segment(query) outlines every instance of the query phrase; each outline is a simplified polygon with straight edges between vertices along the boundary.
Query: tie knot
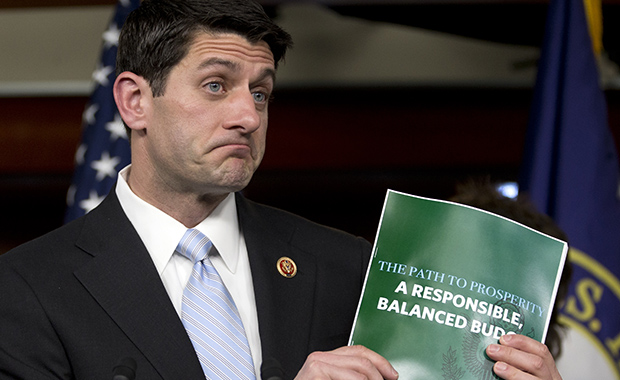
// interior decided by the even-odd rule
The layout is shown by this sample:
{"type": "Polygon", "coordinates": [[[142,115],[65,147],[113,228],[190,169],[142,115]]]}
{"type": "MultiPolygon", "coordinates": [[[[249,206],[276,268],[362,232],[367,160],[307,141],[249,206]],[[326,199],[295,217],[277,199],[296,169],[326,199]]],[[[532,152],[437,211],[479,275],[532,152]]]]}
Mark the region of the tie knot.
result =
{"type": "Polygon", "coordinates": [[[212,246],[212,242],[202,233],[195,229],[188,229],[177,246],[176,251],[189,259],[194,263],[201,261],[206,257],[209,251],[212,246]]]}

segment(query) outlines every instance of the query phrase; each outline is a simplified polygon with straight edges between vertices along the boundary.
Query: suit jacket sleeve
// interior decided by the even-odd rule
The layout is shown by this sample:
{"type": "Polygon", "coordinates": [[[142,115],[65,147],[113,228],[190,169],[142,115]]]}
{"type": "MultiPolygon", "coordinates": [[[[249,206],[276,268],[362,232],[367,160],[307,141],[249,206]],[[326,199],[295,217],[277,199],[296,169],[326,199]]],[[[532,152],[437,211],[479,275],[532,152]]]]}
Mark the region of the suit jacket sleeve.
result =
{"type": "Polygon", "coordinates": [[[0,327],[0,378],[14,378],[38,380],[57,378],[70,378],[69,370],[66,365],[68,361],[61,343],[45,315],[45,311],[30,287],[18,273],[7,264],[3,262],[0,266],[0,327]]]}
{"type": "Polygon", "coordinates": [[[315,351],[331,350],[347,344],[370,257],[371,245],[365,240],[334,229],[319,225],[289,213],[251,202],[241,196],[237,196],[238,211],[248,250],[255,292],[263,357],[276,359],[283,366],[287,378],[294,378],[309,354],[315,351]],[[288,257],[296,263],[298,271],[294,278],[286,278],[278,273],[276,263],[280,257],[288,257]]]}
{"type": "Polygon", "coordinates": [[[205,379],[192,345],[168,296],[149,254],[121,208],[113,192],[100,206],[85,216],[37,239],[0,256],[0,379],[111,379],[113,369],[122,358],[131,357],[137,362],[137,380],[175,379],[205,379]]]}

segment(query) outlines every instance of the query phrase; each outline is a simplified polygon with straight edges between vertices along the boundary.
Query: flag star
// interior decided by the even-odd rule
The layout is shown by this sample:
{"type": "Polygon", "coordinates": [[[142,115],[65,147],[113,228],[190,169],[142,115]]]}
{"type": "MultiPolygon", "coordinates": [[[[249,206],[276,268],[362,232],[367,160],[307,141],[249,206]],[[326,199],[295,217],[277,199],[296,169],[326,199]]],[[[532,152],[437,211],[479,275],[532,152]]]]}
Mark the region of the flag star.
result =
{"type": "Polygon", "coordinates": [[[111,24],[107,30],[103,33],[104,47],[108,48],[112,46],[117,46],[120,33],[120,30],[116,24],[117,23],[111,23],[111,24]]]}
{"type": "Polygon", "coordinates": [[[127,139],[127,135],[125,127],[123,122],[119,114],[117,113],[113,121],[107,122],[105,128],[111,135],[111,141],[115,141],[119,138],[127,139]]]}
{"type": "Polygon", "coordinates": [[[67,192],[66,202],[69,207],[73,206],[73,205],[75,201],[75,196],[77,189],[74,183],[69,188],[67,192]]]}
{"type": "Polygon", "coordinates": [[[103,152],[100,160],[93,161],[91,164],[91,168],[97,171],[96,180],[101,181],[107,176],[114,178],[117,172],[115,168],[120,162],[122,160],[118,157],[110,157],[109,152],[103,152]]]}
{"type": "Polygon", "coordinates": [[[99,64],[96,70],[93,72],[92,77],[93,80],[102,86],[106,86],[110,83],[108,77],[114,70],[115,69],[111,66],[104,66],[101,64],[99,64]]]}
{"type": "Polygon", "coordinates": [[[91,125],[95,123],[95,116],[99,109],[99,105],[95,103],[88,106],[88,107],[84,112],[82,117],[83,121],[84,124],[91,125]]]}
{"type": "Polygon", "coordinates": [[[76,151],[75,157],[75,161],[78,165],[82,165],[85,161],[85,154],[87,150],[87,145],[85,144],[80,144],[77,150],[76,151]]]}
{"type": "Polygon", "coordinates": [[[105,197],[104,196],[100,197],[99,197],[98,193],[94,190],[91,190],[89,194],[89,198],[83,200],[79,202],[79,206],[87,213],[89,212],[96,207],[102,202],[105,197]]]}

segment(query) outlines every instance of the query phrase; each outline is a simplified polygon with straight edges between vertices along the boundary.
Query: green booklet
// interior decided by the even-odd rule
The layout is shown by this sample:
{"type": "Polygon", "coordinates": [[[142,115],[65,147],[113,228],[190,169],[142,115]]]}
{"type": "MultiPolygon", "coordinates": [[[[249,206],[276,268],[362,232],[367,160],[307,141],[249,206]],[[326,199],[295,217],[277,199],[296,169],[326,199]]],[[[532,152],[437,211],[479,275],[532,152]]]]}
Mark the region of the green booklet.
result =
{"type": "Polygon", "coordinates": [[[478,209],[450,202],[419,197],[388,190],[365,283],[349,343],[363,345],[386,357],[400,374],[400,380],[414,379],[475,380],[497,378],[492,371],[493,362],[484,354],[486,346],[497,341],[502,334],[516,333],[526,335],[544,343],[556,294],[568,248],[566,243],[500,216],[478,209]]]}

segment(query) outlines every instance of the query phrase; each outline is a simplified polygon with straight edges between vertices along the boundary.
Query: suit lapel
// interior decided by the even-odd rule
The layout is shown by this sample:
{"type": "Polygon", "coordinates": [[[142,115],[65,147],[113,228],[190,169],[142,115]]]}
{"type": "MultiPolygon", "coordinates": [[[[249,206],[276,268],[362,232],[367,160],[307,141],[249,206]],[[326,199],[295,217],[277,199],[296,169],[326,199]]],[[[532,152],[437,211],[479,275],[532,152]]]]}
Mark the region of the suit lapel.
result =
{"type": "Polygon", "coordinates": [[[313,312],[316,275],[316,262],[313,256],[293,246],[290,241],[294,233],[294,227],[271,219],[265,219],[256,205],[237,194],[237,203],[239,218],[247,245],[253,280],[257,308],[263,359],[274,358],[280,362],[286,373],[287,378],[292,378],[303,364],[308,354],[311,326],[313,312]],[[296,263],[299,272],[292,278],[286,278],[277,271],[277,260],[284,256],[288,257],[296,263]]]}
{"type": "Polygon", "coordinates": [[[163,379],[200,378],[204,376],[192,345],[175,310],[167,294],[155,267],[142,242],[122,210],[115,194],[110,194],[99,207],[86,216],[83,230],[76,245],[93,256],[89,263],[75,272],[76,277],[161,375],[163,379]]]}

